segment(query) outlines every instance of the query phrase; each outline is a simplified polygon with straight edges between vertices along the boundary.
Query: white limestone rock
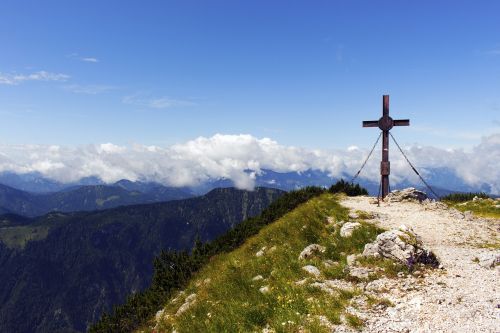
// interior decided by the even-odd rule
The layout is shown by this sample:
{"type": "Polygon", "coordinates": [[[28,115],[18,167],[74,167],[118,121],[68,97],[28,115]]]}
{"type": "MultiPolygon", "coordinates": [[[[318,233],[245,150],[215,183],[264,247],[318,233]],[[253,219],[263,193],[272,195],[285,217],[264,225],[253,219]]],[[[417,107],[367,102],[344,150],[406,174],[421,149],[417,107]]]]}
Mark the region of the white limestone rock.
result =
{"type": "Polygon", "coordinates": [[[357,222],[347,222],[341,227],[340,232],[340,236],[345,238],[348,237],[352,236],[353,231],[362,226],[361,225],[361,224],[357,222]]]}
{"type": "Polygon", "coordinates": [[[358,214],[354,212],[350,212],[348,215],[349,218],[352,219],[358,219],[359,217],[359,215],[358,214]]]}
{"type": "Polygon", "coordinates": [[[388,194],[385,199],[389,202],[393,202],[414,201],[423,202],[424,200],[428,198],[426,193],[423,192],[415,189],[415,188],[410,187],[402,190],[395,190],[388,194]]]}
{"type": "Polygon", "coordinates": [[[196,301],[196,299],[197,295],[194,293],[186,297],[184,304],[181,305],[181,306],[176,313],[176,316],[179,316],[190,308],[196,301]]]}
{"type": "Polygon", "coordinates": [[[303,250],[300,254],[299,256],[299,260],[310,259],[308,258],[314,257],[314,256],[325,252],[326,248],[323,246],[316,244],[311,244],[304,248],[303,250]]]}
{"type": "Polygon", "coordinates": [[[489,252],[481,254],[478,258],[480,262],[478,262],[481,267],[488,268],[493,268],[498,265],[500,265],[500,251],[496,251],[492,252],[489,252]]]}
{"type": "Polygon", "coordinates": [[[302,267],[303,270],[312,275],[315,277],[319,277],[321,273],[319,269],[314,266],[310,265],[305,265],[307,266],[302,267]]]}
{"type": "Polygon", "coordinates": [[[262,247],[256,254],[255,253],[256,257],[260,257],[264,255],[267,248],[266,247],[265,245],[264,247],[262,247]]]}
{"type": "Polygon", "coordinates": [[[269,286],[264,286],[259,289],[259,290],[262,294],[266,294],[270,292],[270,290],[269,286]]]}
{"type": "Polygon", "coordinates": [[[436,267],[440,264],[433,253],[423,248],[421,239],[412,229],[403,225],[398,228],[379,234],[373,243],[366,244],[363,253],[366,256],[383,256],[381,257],[392,259],[410,267],[417,263],[429,264],[432,266],[436,267]]]}

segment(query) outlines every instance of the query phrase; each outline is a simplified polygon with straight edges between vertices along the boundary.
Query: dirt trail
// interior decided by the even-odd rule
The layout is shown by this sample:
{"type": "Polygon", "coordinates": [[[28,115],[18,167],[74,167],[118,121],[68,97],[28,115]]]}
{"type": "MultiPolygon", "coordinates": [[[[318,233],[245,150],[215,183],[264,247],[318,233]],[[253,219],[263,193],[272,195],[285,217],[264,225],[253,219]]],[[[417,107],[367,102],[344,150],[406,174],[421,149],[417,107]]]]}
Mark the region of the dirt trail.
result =
{"type": "Polygon", "coordinates": [[[403,224],[412,227],[422,238],[424,245],[436,254],[444,268],[425,273],[422,277],[411,276],[407,278],[377,281],[371,285],[378,285],[382,296],[391,300],[395,306],[381,311],[375,311],[366,315],[365,332],[500,332],[500,266],[486,269],[473,260],[491,251],[498,251],[500,220],[474,218],[439,204],[424,204],[404,202],[374,204],[370,203],[373,198],[363,197],[346,197],[341,204],[354,210],[360,210],[377,214],[376,223],[386,229],[396,228],[403,224]],[[497,250],[485,247],[489,244],[497,244],[497,250]]]}

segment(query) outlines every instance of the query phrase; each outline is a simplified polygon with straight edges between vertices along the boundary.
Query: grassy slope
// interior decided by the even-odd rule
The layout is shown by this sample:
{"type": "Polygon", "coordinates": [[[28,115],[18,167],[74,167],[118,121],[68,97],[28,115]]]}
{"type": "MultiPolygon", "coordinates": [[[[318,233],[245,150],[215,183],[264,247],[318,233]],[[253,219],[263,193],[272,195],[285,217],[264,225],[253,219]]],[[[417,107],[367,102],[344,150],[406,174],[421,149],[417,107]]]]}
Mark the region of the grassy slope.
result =
{"type": "Polygon", "coordinates": [[[475,201],[469,200],[471,201],[462,202],[460,203],[449,201],[444,200],[444,202],[453,207],[463,212],[470,211],[476,215],[484,217],[493,218],[500,218],[500,199],[494,199],[488,198],[490,199],[479,199],[475,201]]]}
{"type": "MultiPolygon", "coordinates": [[[[325,316],[331,323],[340,323],[340,318],[352,297],[362,292],[358,290],[351,291],[341,290],[336,295],[330,295],[310,286],[310,282],[316,280],[348,278],[344,270],[347,254],[362,252],[365,243],[372,241],[381,230],[366,222],[348,238],[340,238],[339,228],[325,222],[328,215],[337,220],[347,220],[347,210],[338,204],[337,197],[331,194],[325,194],[307,202],[260,231],[256,236],[252,237],[236,250],[213,257],[205,267],[197,273],[180,296],[170,301],[165,307],[162,318],[154,330],[156,322],[153,320],[139,331],[146,332],[191,332],[244,332],[261,331],[266,325],[278,332],[296,332],[301,328],[314,332],[328,331],[319,324],[319,316],[325,316]],[[309,260],[298,260],[299,254],[308,244],[316,243],[326,247],[326,252],[319,257],[309,260]],[[196,300],[190,308],[179,316],[174,315],[188,296],[193,293],[197,294],[196,300]],[[321,268],[321,276],[317,279],[313,278],[301,268],[308,264],[321,268]],[[340,264],[327,268],[321,262],[326,259],[337,261],[340,264]],[[309,277],[309,283],[298,286],[295,282],[309,277]],[[258,290],[266,285],[270,291],[264,294],[258,290]],[[256,253],[265,247],[264,255],[256,257],[256,253]],[[262,280],[252,280],[259,275],[263,276],[262,280]]],[[[347,320],[353,327],[361,324],[357,318],[347,315],[347,320]]]]}

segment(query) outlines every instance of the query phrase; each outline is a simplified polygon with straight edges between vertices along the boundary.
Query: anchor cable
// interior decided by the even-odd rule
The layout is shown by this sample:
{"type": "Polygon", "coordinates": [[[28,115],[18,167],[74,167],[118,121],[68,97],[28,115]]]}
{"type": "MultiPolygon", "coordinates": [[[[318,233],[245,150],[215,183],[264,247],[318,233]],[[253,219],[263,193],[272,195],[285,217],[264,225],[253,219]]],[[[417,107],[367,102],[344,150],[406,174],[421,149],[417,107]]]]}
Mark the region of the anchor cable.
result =
{"type": "Polygon", "coordinates": [[[352,178],[350,181],[350,183],[354,183],[352,182],[357,178],[371,156],[376,146],[379,141],[382,134],[382,131],[379,135],[367,157],[361,166],[361,167],[358,171],[352,178]]]}
{"type": "Polygon", "coordinates": [[[409,160],[405,153],[404,153],[402,149],[397,142],[392,134],[392,133],[389,132],[390,135],[392,139],[404,157],[410,166],[420,179],[425,185],[432,193],[436,198],[438,200],[440,200],[440,198],[427,182],[426,182],[420,174],[409,160]]]}

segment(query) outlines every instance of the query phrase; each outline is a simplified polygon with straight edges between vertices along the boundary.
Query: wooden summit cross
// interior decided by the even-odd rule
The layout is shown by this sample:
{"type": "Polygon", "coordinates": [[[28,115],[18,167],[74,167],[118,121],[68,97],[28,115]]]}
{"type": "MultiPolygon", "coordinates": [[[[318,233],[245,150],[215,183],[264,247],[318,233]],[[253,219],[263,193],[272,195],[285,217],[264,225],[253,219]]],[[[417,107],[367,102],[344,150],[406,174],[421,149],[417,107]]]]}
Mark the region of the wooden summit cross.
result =
{"type": "Polygon", "coordinates": [[[389,95],[383,95],[383,110],[382,117],[377,121],[363,121],[362,126],[365,127],[379,127],[382,131],[382,159],[380,168],[382,197],[383,199],[389,192],[389,176],[390,172],[389,151],[389,133],[390,129],[394,126],[409,126],[410,124],[409,119],[393,120],[389,115],[389,95]]]}

